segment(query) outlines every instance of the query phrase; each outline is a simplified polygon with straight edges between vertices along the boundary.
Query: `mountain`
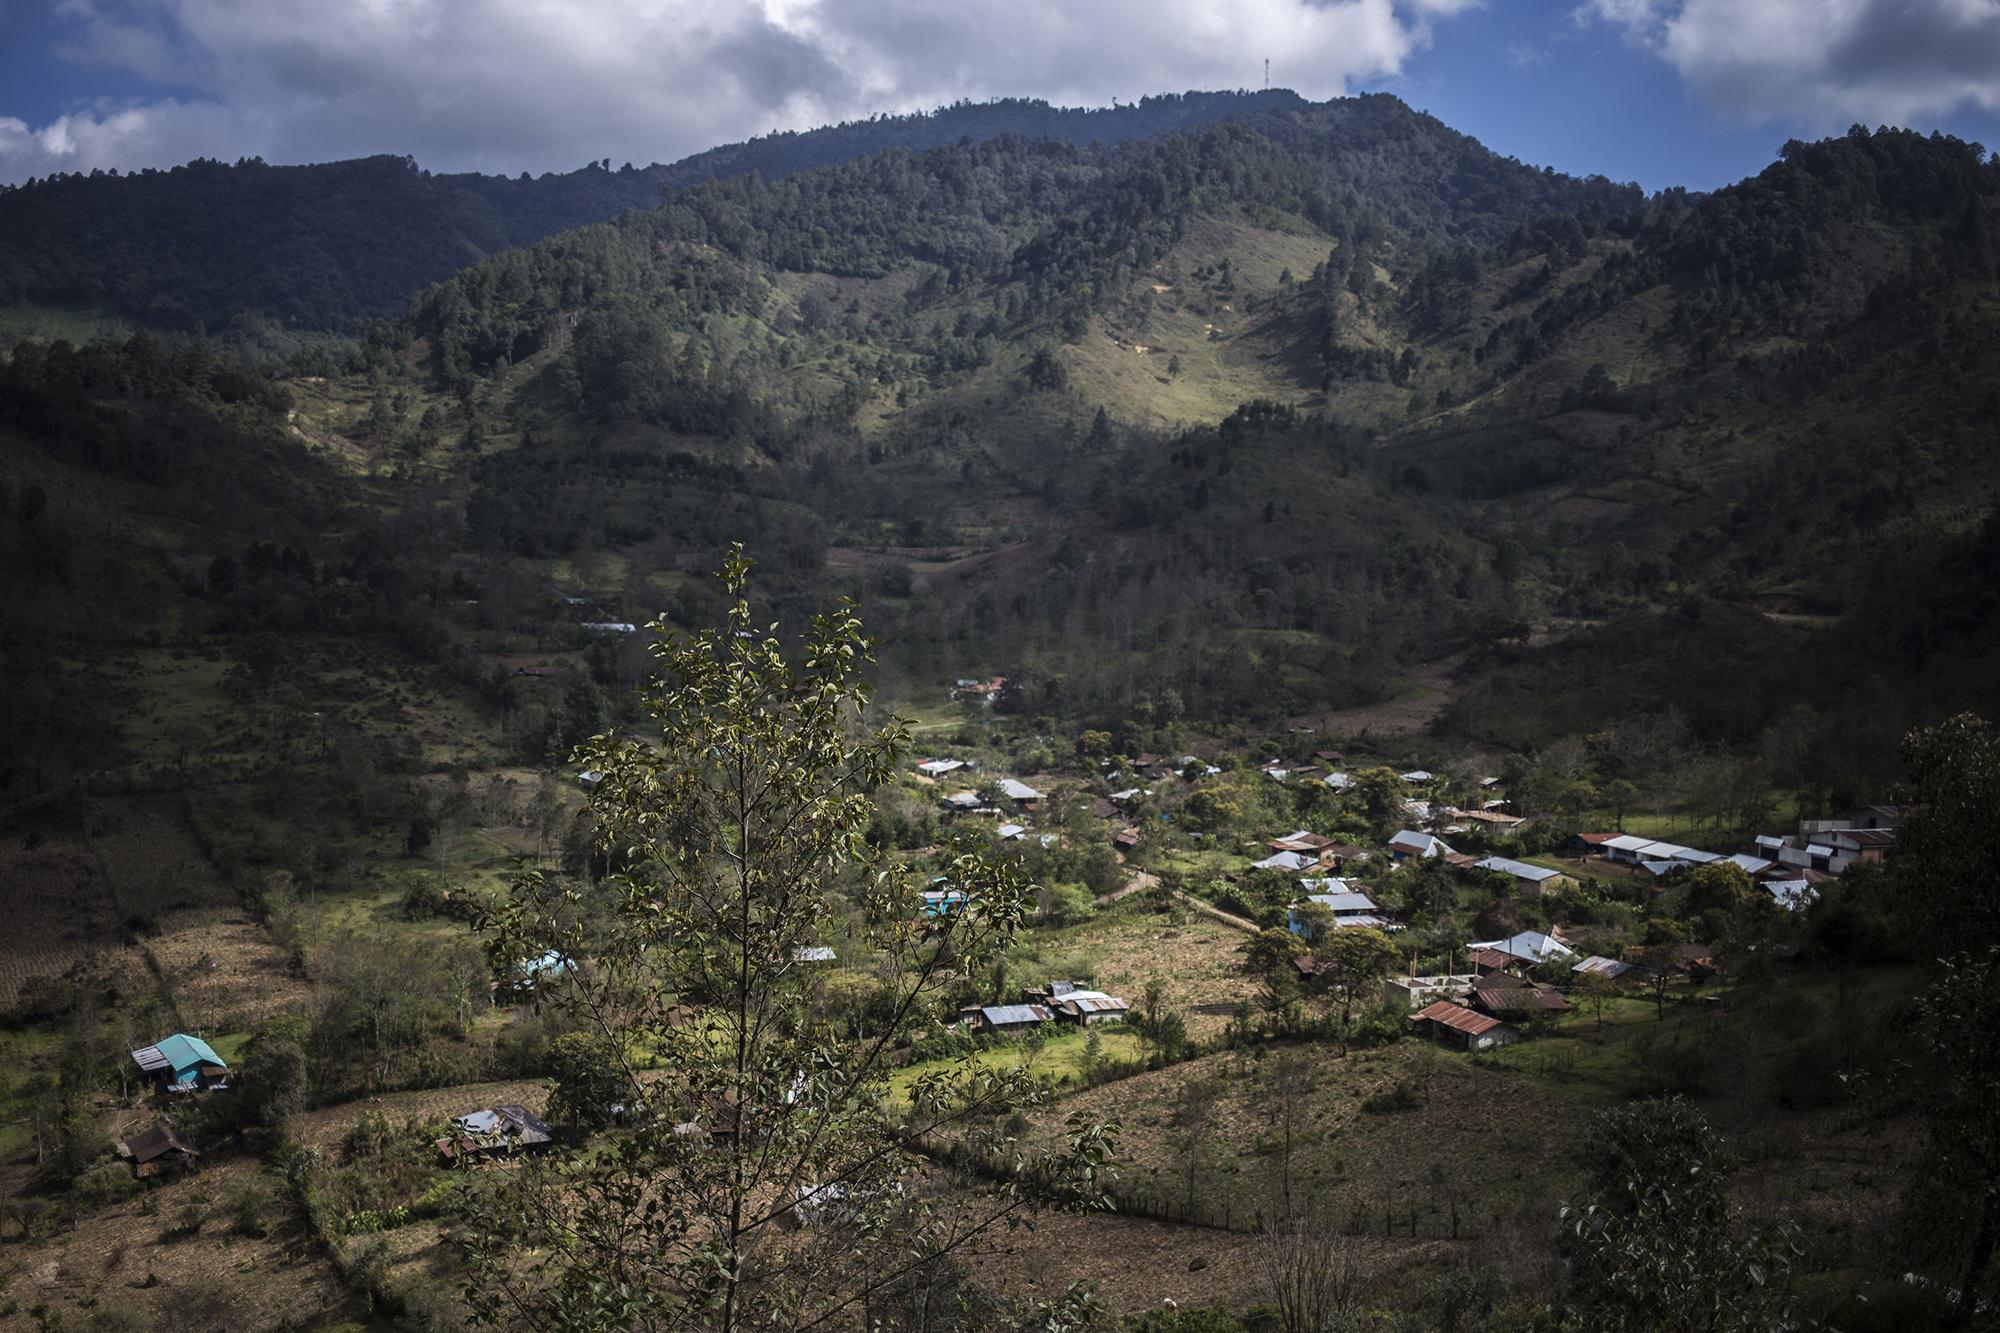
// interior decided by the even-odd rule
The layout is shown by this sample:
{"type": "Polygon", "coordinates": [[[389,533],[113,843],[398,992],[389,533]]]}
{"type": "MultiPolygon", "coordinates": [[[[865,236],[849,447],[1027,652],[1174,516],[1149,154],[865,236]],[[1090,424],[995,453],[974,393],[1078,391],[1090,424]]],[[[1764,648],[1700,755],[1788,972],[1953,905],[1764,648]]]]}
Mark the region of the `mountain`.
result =
{"type": "Polygon", "coordinates": [[[1025,99],[956,104],[931,113],[873,118],[806,132],[783,133],[712,149],[671,165],[611,170],[609,161],[539,178],[430,173],[407,157],[384,156],[301,167],[202,160],[166,171],[55,176],[0,192],[0,305],[79,306],[104,309],[160,329],[201,332],[264,321],[306,330],[353,329],[366,320],[397,315],[412,294],[489,254],[662,201],[667,194],[699,181],[752,174],[772,179],[897,147],[915,149],[1011,134],[1090,144],[1149,136],[1252,111],[1302,104],[1293,93],[1190,93],[1105,109],[1061,108],[1025,99]]]}
{"type": "MultiPolygon", "coordinates": [[[[714,618],[706,571],[725,542],[748,542],[778,610],[793,617],[838,589],[867,599],[893,693],[978,671],[1015,677],[1010,707],[1092,723],[1276,722],[1433,694],[1423,713],[1453,735],[1514,749],[1663,716],[1708,746],[1743,751],[1801,708],[1823,778],[1859,795],[1908,722],[1995,699],[1994,560],[2000,299],[1990,235],[2000,170],[1969,144],[1890,131],[1794,146],[1762,175],[1706,197],[1569,178],[1507,160],[1387,96],[1248,114],[1143,141],[1085,144],[1004,135],[917,152],[895,149],[769,181],[750,175],[689,185],[662,204],[484,259],[430,290],[327,377],[295,377],[283,405],[253,409],[287,503],[246,495],[228,468],[191,487],[138,463],[243,413],[215,371],[141,346],[15,358],[1,429],[51,463],[47,495],[83,495],[110,473],[173,549],[118,542],[86,506],[45,505],[71,525],[59,637],[109,632],[87,611],[112,566],[158,559],[179,618],[284,640],[340,624],[500,707],[485,655],[560,650],[579,672],[577,687],[506,733],[512,755],[538,758],[634,679],[643,659],[582,635],[557,589],[611,620],[714,618]]],[[[50,605],[52,573],[26,574],[17,609],[50,605]]]]}

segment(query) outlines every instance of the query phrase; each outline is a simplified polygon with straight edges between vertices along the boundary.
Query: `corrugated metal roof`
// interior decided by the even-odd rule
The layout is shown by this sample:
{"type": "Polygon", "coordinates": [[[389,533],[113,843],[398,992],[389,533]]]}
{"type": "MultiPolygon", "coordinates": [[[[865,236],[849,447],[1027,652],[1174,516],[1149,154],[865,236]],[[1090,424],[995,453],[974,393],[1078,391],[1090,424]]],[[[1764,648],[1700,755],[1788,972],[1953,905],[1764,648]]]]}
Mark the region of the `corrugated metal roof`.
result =
{"type": "Polygon", "coordinates": [[[1008,778],[1001,781],[999,785],[1005,795],[1014,800],[1026,800],[1041,799],[1044,794],[1038,790],[1014,779],[1008,778]]]}
{"type": "Polygon", "coordinates": [[[1107,996],[1085,996],[1071,995],[1063,999],[1061,1007],[1080,1014],[1115,1013],[1130,1010],[1130,1003],[1123,998],[1107,996]]]}
{"type": "Polygon", "coordinates": [[[1620,835],[1603,840],[1602,846],[1620,851],[1637,852],[1643,848],[1653,845],[1651,840],[1632,835],[1620,835]]]}
{"type": "Polygon", "coordinates": [[[1017,1005],[983,1007],[980,1012],[985,1022],[992,1026],[1045,1022],[1052,1018],[1051,1012],[1042,1005],[1017,1005]]]}
{"type": "Polygon", "coordinates": [[[1572,967],[1572,972],[1595,974],[1615,979],[1632,970],[1631,965],[1602,956],[1593,955],[1572,967]]]}
{"type": "Polygon", "coordinates": [[[1253,868],[1289,871],[1301,870],[1309,867],[1315,863],[1313,858],[1298,852],[1286,851],[1277,853],[1253,864],[1253,868]]]}
{"type": "Polygon", "coordinates": [[[1430,1021],[1470,1036],[1477,1036],[1502,1025],[1499,1020],[1491,1016],[1480,1014],[1449,1001],[1439,999],[1413,1016],[1413,1020],[1430,1021]]]}
{"type": "Polygon", "coordinates": [[[1309,895],[1307,901],[1321,905],[1336,913],[1372,912],[1377,910],[1377,905],[1367,894],[1358,892],[1309,895]]]}
{"type": "Polygon", "coordinates": [[[1561,876],[1561,871],[1534,865],[1499,856],[1491,856],[1477,863],[1477,868],[1509,875],[1516,878],[1538,883],[1561,876]]]}
{"type": "Polygon", "coordinates": [[[142,1070],[149,1073],[169,1069],[181,1074],[204,1065],[227,1069],[226,1064],[204,1040],[177,1032],[153,1046],[132,1051],[132,1057],[142,1070]]]}

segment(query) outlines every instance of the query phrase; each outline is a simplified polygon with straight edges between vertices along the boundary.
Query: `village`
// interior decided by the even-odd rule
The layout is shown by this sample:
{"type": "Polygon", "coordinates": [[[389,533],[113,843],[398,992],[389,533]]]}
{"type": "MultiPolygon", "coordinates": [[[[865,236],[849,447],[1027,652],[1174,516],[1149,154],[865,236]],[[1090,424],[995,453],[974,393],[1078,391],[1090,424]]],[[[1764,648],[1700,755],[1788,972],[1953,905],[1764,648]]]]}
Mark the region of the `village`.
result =
{"type": "MultiPolygon", "coordinates": [[[[1585,823],[1517,799],[1505,757],[1441,753],[1419,736],[1157,736],[1146,749],[1088,729],[1064,740],[997,707],[1005,678],[954,685],[894,781],[877,789],[872,843],[918,883],[921,918],[978,910],[942,868],[968,847],[1014,862],[1038,889],[1029,927],[994,971],[969,979],[897,1053],[885,1094],[904,1099],[927,1073],[971,1061],[1039,1079],[1056,1101],[1024,1131],[1031,1142],[1055,1131],[1066,1108],[1102,1110],[1134,1125],[1114,1223],[1137,1242],[1230,1252],[1295,1189],[1322,1192],[1379,1244],[1490,1233],[1532,1193],[1562,1188],[1564,1154],[1544,1152],[1533,1181],[1468,1185],[1491,1146],[1469,1138],[1464,1099],[1503,1095],[1523,1109],[1511,1134],[1540,1154],[1560,1138],[1563,1105],[1661,1086],[1703,1025],[1731,1024],[1778,956],[1805,960],[1816,947],[1800,925],[1828,889],[1878,872],[1895,853],[1899,810],[1880,804],[1715,846],[1585,823]],[[1390,1170],[1416,1132],[1455,1182],[1409,1212],[1410,1181],[1390,1170]],[[1318,1103],[1296,1161],[1269,1158],[1269,1118],[1306,1090],[1318,1103]],[[1378,1143],[1376,1163],[1354,1159],[1349,1143],[1378,1143]]],[[[481,1171],[506,1170],[555,1147],[615,1140],[638,1127],[622,1098],[596,1094],[535,1016],[537,992],[564,985],[582,961],[552,951],[465,974],[457,1019],[406,1040],[439,1074],[395,1056],[390,1078],[314,1105],[300,1100],[313,1038],[279,1018],[253,1025],[183,1003],[180,1014],[225,1021],[139,1032],[118,1076],[127,1091],[98,1102],[108,1132],[89,1153],[130,1183],[94,1186],[144,1216],[155,1198],[185,1199],[167,1233],[193,1228],[222,1200],[213,1182],[267,1179],[247,1155],[280,1124],[298,1146],[294,1184],[229,1185],[244,1222],[219,1243],[247,1247],[295,1190],[311,1229],[348,1262],[381,1264],[371,1282],[403,1293],[443,1261],[452,1202],[481,1171]]],[[[493,807],[515,852],[474,862],[410,852],[369,914],[376,939],[456,958],[477,944],[472,903],[536,863],[587,879],[588,857],[564,861],[546,827],[526,841],[527,806],[493,807]]],[[[823,1014],[851,1026],[878,959],[862,946],[858,917],[841,917],[795,956],[823,1014]]],[[[738,1133],[735,1107],[700,1098],[666,1103],[676,1133],[707,1144],[738,1133]]],[[[577,766],[539,797],[573,815],[606,775],[577,766]]],[[[18,1210],[18,1234],[46,1237],[55,1212],[18,1210]]],[[[798,1223],[818,1226],[840,1211],[801,1201],[798,1223]]],[[[76,1216],[82,1237],[123,1213],[76,1216]]],[[[314,911],[350,917],[358,905],[333,898],[314,911]]],[[[316,948],[347,947],[315,926],[316,948]]]]}

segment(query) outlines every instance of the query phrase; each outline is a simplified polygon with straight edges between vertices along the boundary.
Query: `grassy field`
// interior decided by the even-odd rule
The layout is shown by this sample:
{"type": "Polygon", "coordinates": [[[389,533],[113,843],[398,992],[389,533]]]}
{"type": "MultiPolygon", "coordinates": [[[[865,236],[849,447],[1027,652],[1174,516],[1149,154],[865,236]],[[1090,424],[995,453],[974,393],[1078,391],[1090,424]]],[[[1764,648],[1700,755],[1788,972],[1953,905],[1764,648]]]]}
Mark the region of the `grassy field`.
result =
{"type": "MultiPolygon", "coordinates": [[[[1025,1041],[1006,1041],[981,1049],[972,1057],[981,1067],[1004,1070],[1026,1067],[1047,1082],[1060,1085],[1078,1080],[1084,1072],[1089,1038],[1085,1032],[1073,1031],[1045,1039],[1037,1049],[1025,1041]]],[[[1137,1060],[1145,1054],[1145,1043],[1135,1034],[1113,1026],[1100,1029],[1102,1060],[1137,1060]]],[[[892,1097],[906,1100],[910,1087],[924,1074],[955,1067],[962,1062],[955,1057],[905,1065],[892,1073],[890,1083],[892,1097]]]]}

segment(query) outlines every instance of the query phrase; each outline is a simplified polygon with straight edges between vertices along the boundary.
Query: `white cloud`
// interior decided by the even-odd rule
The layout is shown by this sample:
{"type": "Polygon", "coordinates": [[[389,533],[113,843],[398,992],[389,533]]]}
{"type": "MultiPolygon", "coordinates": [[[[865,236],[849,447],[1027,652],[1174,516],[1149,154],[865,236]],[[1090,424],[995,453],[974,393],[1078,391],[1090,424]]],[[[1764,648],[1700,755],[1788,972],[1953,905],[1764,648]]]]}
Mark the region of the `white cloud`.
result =
{"type": "Polygon", "coordinates": [[[436,169],[563,170],[595,158],[664,162],[721,142],[883,110],[923,109],[963,97],[1025,95],[1089,105],[1161,91],[1257,86],[1269,57],[1273,81],[1317,98],[1348,91],[1357,80],[1393,74],[1430,40],[1430,25],[1479,3],[1475,0],[826,0],[100,0],[62,0],[72,30],[59,55],[81,67],[112,66],[196,95],[124,105],[82,105],[42,127],[0,120],[0,179],[55,171],[168,164],[199,155],[297,161],[408,151],[436,169]]]}
{"type": "Polygon", "coordinates": [[[1575,11],[1580,22],[1605,22],[1622,30],[1632,42],[1664,59],[1712,106],[1749,119],[1792,119],[1828,129],[1851,123],[1908,123],[1965,109],[2000,110],[2000,0],[1588,0],[1575,11]]]}

